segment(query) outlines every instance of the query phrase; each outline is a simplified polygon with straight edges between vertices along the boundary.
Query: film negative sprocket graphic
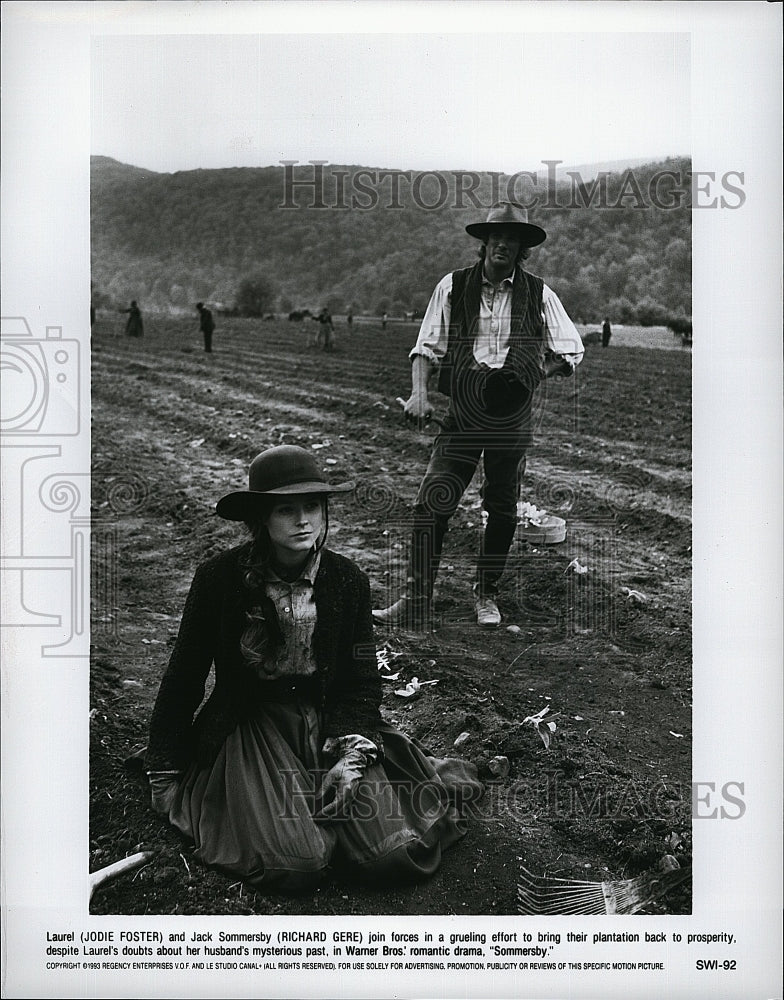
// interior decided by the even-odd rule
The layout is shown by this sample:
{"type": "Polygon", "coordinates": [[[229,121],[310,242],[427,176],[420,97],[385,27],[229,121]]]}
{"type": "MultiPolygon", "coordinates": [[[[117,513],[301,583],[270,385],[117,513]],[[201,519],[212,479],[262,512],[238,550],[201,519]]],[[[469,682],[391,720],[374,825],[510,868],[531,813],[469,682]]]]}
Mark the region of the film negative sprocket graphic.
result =
{"type": "Polygon", "coordinates": [[[81,428],[81,354],[79,341],[63,337],[62,326],[46,326],[44,337],[36,336],[24,316],[0,319],[0,377],[2,381],[0,428],[3,456],[3,548],[0,560],[3,599],[2,628],[44,628],[52,631],[41,646],[43,657],[88,656],[87,608],[90,542],[90,482],[88,473],[63,470],[63,448],[79,436],[81,428]]]}

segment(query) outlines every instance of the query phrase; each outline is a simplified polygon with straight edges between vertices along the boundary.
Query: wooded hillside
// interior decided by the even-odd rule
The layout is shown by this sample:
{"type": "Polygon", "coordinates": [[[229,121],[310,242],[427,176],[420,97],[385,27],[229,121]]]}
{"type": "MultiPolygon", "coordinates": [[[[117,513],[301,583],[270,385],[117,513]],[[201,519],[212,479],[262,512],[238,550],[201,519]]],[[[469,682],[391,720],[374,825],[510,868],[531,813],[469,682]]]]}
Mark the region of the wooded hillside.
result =
{"type": "MultiPolygon", "coordinates": [[[[233,306],[241,280],[261,274],[272,284],[277,310],[327,305],[337,314],[351,307],[357,312],[423,310],[436,281],[449,270],[474,262],[477,243],[464,233],[465,224],[484,219],[495,192],[506,198],[508,179],[505,175],[408,174],[328,164],[319,180],[310,164],[291,167],[287,189],[285,167],[215,169],[162,174],[126,165],[105,157],[91,158],[92,275],[96,305],[120,306],[135,298],[144,311],[171,312],[191,311],[197,299],[227,310],[233,306]]],[[[554,288],[576,321],[595,322],[607,314],[616,322],[662,323],[671,317],[691,316],[691,201],[689,193],[689,159],[673,159],[611,174],[580,186],[580,178],[547,187],[544,168],[537,181],[518,176],[512,193],[531,207],[530,218],[548,231],[547,243],[533,251],[528,267],[554,288]]]]}

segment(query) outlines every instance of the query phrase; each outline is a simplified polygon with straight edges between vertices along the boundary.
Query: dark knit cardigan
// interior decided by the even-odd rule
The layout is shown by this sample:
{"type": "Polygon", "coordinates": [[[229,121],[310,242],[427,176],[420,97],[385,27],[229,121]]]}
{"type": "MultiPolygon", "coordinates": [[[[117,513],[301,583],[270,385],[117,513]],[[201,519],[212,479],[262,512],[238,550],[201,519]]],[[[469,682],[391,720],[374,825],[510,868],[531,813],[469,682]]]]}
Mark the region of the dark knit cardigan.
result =
{"type": "MultiPolygon", "coordinates": [[[[249,542],[210,559],[198,567],[187,598],[176,643],[162,680],[152,716],[146,762],[147,770],[183,769],[193,760],[206,765],[213,760],[223,742],[241,720],[252,715],[254,707],[269,697],[268,681],[260,680],[240,654],[240,639],[246,625],[246,611],[264,601],[264,595],[245,586],[243,562],[251,551],[249,542]],[[213,663],[215,667],[215,688],[194,722],[194,714],[204,698],[206,680],[213,663]]],[[[360,734],[372,740],[384,751],[379,731],[381,688],[376,659],[368,578],[351,560],[325,549],[313,587],[318,620],[314,630],[315,688],[316,706],[325,714],[324,737],[360,734]]]]}

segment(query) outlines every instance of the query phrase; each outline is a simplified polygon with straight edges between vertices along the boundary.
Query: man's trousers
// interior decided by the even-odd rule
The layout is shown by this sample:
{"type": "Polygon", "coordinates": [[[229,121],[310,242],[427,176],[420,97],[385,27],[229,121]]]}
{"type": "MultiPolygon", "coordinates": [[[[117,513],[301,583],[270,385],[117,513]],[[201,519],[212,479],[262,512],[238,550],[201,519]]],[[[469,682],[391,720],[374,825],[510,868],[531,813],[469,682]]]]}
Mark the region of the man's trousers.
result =
{"type": "Polygon", "coordinates": [[[517,525],[517,507],[520,483],[525,470],[526,450],[530,440],[529,420],[487,421],[485,428],[474,426],[478,420],[462,421],[455,415],[453,406],[441,432],[435,440],[427,470],[421,484],[415,505],[409,568],[409,598],[430,600],[439,566],[443,541],[450,520],[473,477],[482,456],[484,469],[481,497],[487,520],[478,555],[476,582],[478,595],[492,597],[496,594],[517,525]]]}

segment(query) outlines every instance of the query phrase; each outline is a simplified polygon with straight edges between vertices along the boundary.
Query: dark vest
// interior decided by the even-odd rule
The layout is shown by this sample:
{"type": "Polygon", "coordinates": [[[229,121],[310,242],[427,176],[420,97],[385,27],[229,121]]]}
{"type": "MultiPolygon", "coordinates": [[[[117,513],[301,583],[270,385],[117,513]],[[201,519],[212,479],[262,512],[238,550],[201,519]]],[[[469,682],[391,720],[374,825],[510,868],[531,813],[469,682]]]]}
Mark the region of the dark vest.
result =
{"type": "MultiPolygon", "coordinates": [[[[510,345],[508,354],[501,372],[506,382],[515,386],[522,398],[527,397],[529,403],[534,391],[544,376],[544,354],[545,350],[542,314],[543,280],[517,267],[513,278],[510,345]]],[[[452,276],[451,313],[447,351],[439,370],[438,390],[455,398],[460,381],[474,364],[473,347],[479,320],[483,262],[479,261],[475,266],[454,271],[452,276]]]]}

